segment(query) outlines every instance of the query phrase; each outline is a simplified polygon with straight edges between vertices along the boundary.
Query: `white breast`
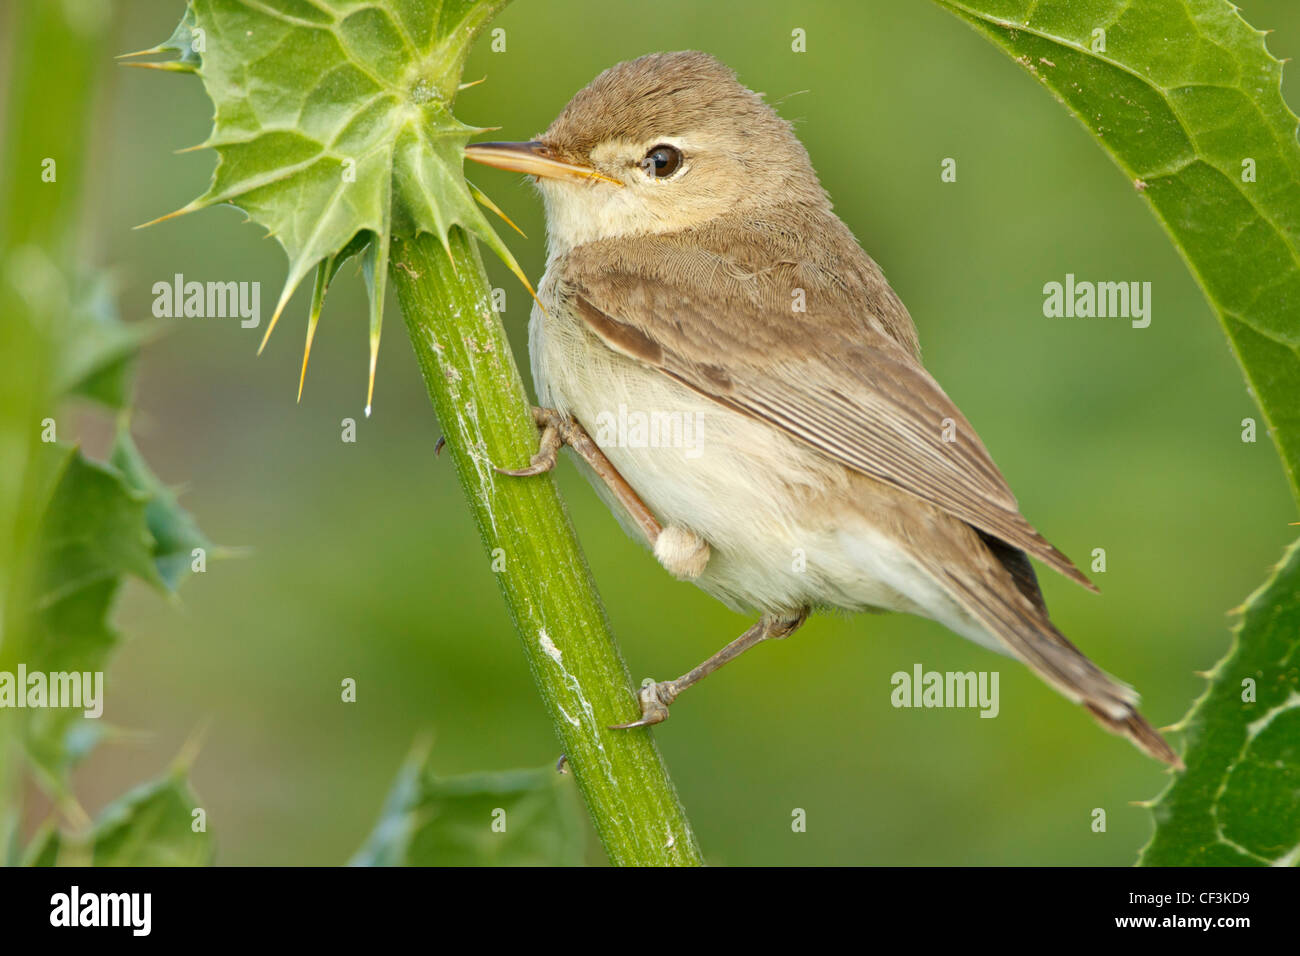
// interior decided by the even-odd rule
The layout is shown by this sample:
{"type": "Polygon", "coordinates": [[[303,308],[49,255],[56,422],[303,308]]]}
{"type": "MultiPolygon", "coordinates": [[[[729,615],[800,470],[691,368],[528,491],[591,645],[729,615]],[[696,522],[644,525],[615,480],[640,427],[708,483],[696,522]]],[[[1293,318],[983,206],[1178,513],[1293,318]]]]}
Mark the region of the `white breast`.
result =
{"type": "MultiPolygon", "coordinates": [[[[851,477],[845,469],[767,425],[726,408],[642,364],[610,350],[574,316],[560,309],[550,272],[538,289],[547,311],[534,307],[530,327],[530,352],[539,401],[577,419],[665,526],[676,524],[692,530],[707,541],[714,552],[698,585],[733,608],[790,613],[806,606],[874,607],[919,612],[902,587],[916,571],[898,547],[842,507],[851,477]]],[[[601,496],[635,537],[634,525],[597,479],[580,463],[601,496]]]]}

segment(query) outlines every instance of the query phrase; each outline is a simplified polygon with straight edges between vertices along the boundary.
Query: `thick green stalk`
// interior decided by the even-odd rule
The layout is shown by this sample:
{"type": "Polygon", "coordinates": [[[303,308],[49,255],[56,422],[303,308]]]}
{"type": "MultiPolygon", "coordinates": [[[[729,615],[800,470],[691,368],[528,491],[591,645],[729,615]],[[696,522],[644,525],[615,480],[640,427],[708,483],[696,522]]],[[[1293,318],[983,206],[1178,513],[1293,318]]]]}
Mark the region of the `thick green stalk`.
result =
{"type": "Polygon", "coordinates": [[[490,290],[474,242],[456,227],[449,236],[451,259],[433,235],[393,241],[390,278],[397,291],[407,327],[459,478],[473,512],[536,681],[553,720],[563,748],[611,861],[618,865],[700,865],[701,853],[648,730],[610,731],[607,725],[635,718],[639,712],[632,684],[551,476],[512,478],[494,472],[493,463],[512,468],[526,464],[539,443],[526,396],[502,324],[491,307],[490,290]]]}

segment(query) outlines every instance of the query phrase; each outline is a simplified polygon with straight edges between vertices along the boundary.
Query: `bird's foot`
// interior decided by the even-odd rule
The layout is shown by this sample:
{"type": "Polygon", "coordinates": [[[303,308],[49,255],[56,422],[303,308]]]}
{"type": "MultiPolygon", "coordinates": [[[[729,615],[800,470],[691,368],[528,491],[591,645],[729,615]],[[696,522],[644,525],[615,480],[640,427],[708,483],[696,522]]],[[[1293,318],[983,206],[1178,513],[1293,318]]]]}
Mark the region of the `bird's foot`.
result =
{"type": "Polygon", "coordinates": [[[568,445],[586,462],[627,511],[651,547],[654,547],[663,529],[656,517],[608,459],[579,421],[552,409],[535,406],[532,410],[534,420],[542,431],[539,449],[525,468],[509,469],[493,466],[498,473],[516,477],[527,477],[542,474],[554,468],[561,445],[568,445]]]}
{"type": "Polygon", "coordinates": [[[680,692],[677,681],[656,682],[652,679],[648,679],[642,684],[638,697],[642,713],[639,719],[626,723],[611,725],[609,729],[629,729],[657,724],[667,719],[669,715],[669,707],[680,692]]]}
{"type": "Polygon", "coordinates": [[[515,477],[529,477],[545,473],[553,469],[557,463],[559,447],[569,441],[573,428],[578,427],[573,420],[552,409],[534,407],[532,411],[534,420],[542,432],[538,451],[533,455],[528,466],[517,469],[506,469],[494,465],[494,470],[502,474],[515,477]]]}

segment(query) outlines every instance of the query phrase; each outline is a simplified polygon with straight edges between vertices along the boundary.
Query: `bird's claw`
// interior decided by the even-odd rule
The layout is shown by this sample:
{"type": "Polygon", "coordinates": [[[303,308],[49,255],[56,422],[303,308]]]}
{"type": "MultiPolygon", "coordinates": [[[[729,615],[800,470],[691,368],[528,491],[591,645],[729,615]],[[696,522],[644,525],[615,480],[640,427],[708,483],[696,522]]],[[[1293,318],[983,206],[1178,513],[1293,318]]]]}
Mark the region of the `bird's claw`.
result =
{"type": "Polygon", "coordinates": [[[530,477],[549,472],[557,465],[559,449],[566,439],[566,421],[551,409],[533,408],[533,416],[541,431],[539,450],[531,457],[529,466],[517,469],[508,469],[493,465],[493,469],[500,474],[515,477],[530,477]]]}
{"type": "Polygon", "coordinates": [[[493,470],[500,474],[513,477],[530,477],[545,473],[553,469],[557,462],[557,456],[554,450],[544,447],[530,458],[530,465],[516,469],[508,469],[493,465],[493,470]]]}
{"type": "Polygon", "coordinates": [[[675,681],[657,682],[649,679],[642,684],[638,697],[642,713],[639,719],[626,723],[611,725],[609,729],[630,729],[657,724],[667,719],[669,715],[669,706],[677,695],[675,681]]]}

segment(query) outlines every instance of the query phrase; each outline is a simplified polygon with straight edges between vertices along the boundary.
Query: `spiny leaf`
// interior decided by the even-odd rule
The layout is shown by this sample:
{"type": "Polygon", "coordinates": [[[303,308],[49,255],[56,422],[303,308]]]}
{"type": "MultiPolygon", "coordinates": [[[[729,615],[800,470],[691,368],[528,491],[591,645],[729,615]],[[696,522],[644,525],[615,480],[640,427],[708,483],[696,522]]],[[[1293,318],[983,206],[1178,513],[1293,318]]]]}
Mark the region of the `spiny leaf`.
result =
{"type": "Polygon", "coordinates": [[[1215,308],[1269,425],[1296,497],[1300,501],[1300,307],[1300,147],[1297,143],[1297,118],[1280,95],[1282,64],[1267,52],[1264,33],[1247,24],[1228,0],[939,0],[1023,65],[1084,123],[1125,172],[1168,231],[1215,308]]]}
{"type": "MultiPolygon", "coordinates": [[[[131,575],[172,594],[190,570],[193,548],[211,545],[176,500],[145,465],[124,425],[119,431],[109,464],[98,463],[65,446],[46,446],[44,454],[50,461],[42,470],[57,476],[37,533],[37,573],[28,660],[28,671],[102,673],[119,637],[107,621],[124,576],[131,575]]],[[[45,708],[28,712],[24,747],[45,784],[58,795],[66,792],[66,774],[87,750],[82,744],[88,722],[77,709],[45,708]]]]}
{"type": "Polygon", "coordinates": [[[378,824],[352,864],[373,866],[542,865],[579,865],[583,858],[584,828],[571,779],[557,773],[554,767],[438,778],[429,766],[427,748],[421,747],[407,760],[390,793],[378,824]]]}
{"type": "Polygon", "coordinates": [[[194,828],[194,812],[198,804],[185,777],[178,772],[162,780],[142,785],[116,801],[103,811],[92,835],[92,866],[199,866],[211,864],[214,854],[212,840],[206,829],[196,832],[194,828]]]}
{"type": "Polygon", "coordinates": [[[79,281],[59,330],[60,348],[56,357],[57,363],[54,384],[56,394],[89,398],[115,410],[122,410],[129,403],[135,358],[141,345],[155,335],[159,328],[155,323],[142,321],[125,324],[120,320],[112,294],[110,281],[101,273],[79,281]]]}
{"type": "Polygon", "coordinates": [[[68,836],[51,827],[42,828],[29,844],[24,862],[30,866],[89,865],[100,867],[200,866],[213,863],[214,847],[206,827],[196,832],[194,826],[197,801],[182,770],[177,770],[165,778],[141,785],[105,807],[91,831],[82,837],[68,836]]]}
{"type": "Polygon", "coordinates": [[[1140,858],[1141,865],[1300,865],[1300,670],[1300,542],[1292,545],[1273,578],[1246,601],[1229,651],[1210,674],[1208,688],[1177,728],[1187,732],[1186,770],[1152,804],[1157,830],[1140,858]]]}
{"type": "Polygon", "coordinates": [[[142,68],[163,69],[186,72],[195,72],[199,65],[200,59],[193,46],[195,38],[195,24],[192,11],[187,9],[181,21],[169,39],[151,48],[119,55],[118,59],[123,60],[140,56],[153,55],[164,53],[178,53],[178,59],[160,63],[140,62],[130,62],[123,65],[142,68]]]}
{"type": "MultiPolygon", "coordinates": [[[[168,577],[149,527],[154,501],[114,468],[91,463],[70,446],[48,444],[43,423],[39,442],[33,424],[57,415],[57,431],[66,438],[71,424],[56,409],[69,396],[87,397],[120,411],[128,404],[135,351],[157,326],[147,323],[119,324],[103,278],[89,278],[76,263],[76,240],[86,232],[78,217],[88,146],[102,42],[108,31],[106,3],[28,3],[7,25],[16,29],[10,47],[28,54],[14,59],[5,89],[6,144],[3,181],[9,187],[0,216],[0,357],[7,361],[0,403],[0,444],[5,451],[0,487],[0,516],[5,544],[0,551],[0,588],[4,593],[0,627],[6,670],[100,672],[117,637],[107,623],[114,597],[127,573],[164,586],[168,577]],[[57,194],[28,188],[30,178],[19,173],[35,155],[60,157],[57,194]]],[[[86,818],[66,789],[67,771],[107,733],[105,720],[82,720],[81,709],[43,707],[5,712],[0,728],[0,773],[6,798],[21,794],[28,769],[55,794],[56,805],[79,831],[86,818]]],[[[91,862],[91,852],[82,841],[64,837],[51,821],[30,844],[29,863],[91,862]],[[61,853],[76,841],[74,854],[61,853]]],[[[22,800],[0,799],[0,829],[5,833],[4,862],[17,862],[22,800]]],[[[111,826],[95,834],[123,846],[124,815],[114,811],[111,826]]],[[[190,69],[181,44],[170,41],[162,46],[183,56],[163,68],[190,69]]],[[[104,862],[150,862],[120,854],[104,862]]],[[[194,844],[177,834],[173,847],[194,844]]],[[[180,862],[174,853],[163,862],[180,862]]]]}
{"type": "Polygon", "coordinates": [[[152,584],[163,584],[152,558],[153,541],[145,519],[147,496],[130,486],[119,471],[75,452],[71,455],[48,504],[38,538],[37,566],[40,570],[36,598],[37,607],[47,607],[66,596],[104,580],[132,574],[152,584]]]}
{"type": "Polygon", "coordinates": [[[174,593],[192,568],[195,549],[209,550],[212,545],[189,514],[180,507],[174,494],[160,482],[148,467],[126,428],[120,428],[111,457],[111,464],[118,469],[129,486],[146,498],[145,519],[153,543],[151,553],[161,586],[174,593]]]}
{"type": "MultiPolygon", "coordinates": [[[[101,704],[106,682],[93,676],[103,672],[120,638],[108,621],[122,579],[110,576],[62,595],[35,616],[27,672],[81,674],[84,695],[87,689],[98,696],[101,704]],[[89,689],[84,683],[89,675],[89,689]]],[[[87,719],[83,709],[46,707],[27,710],[22,743],[33,768],[46,790],[62,800],[68,796],[68,774],[101,737],[103,717],[87,719]]]]}
{"type": "MultiPolygon", "coordinates": [[[[179,52],[179,62],[198,74],[215,106],[214,129],[205,144],[218,152],[218,162],[209,191],[172,216],[221,203],[236,205],[279,240],[289,259],[286,281],[266,332],[268,338],[293,293],[312,269],[338,259],[358,234],[370,237],[366,253],[370,313],[369,412],[381,325],[390,237],[432,233],[446,246],[449,229],[461,227],[489,246],[527,286],[518,264],[486,220],[462,174],[464,144],[480,130],[459,122],[451,112],[465,58],[476,33],[506,3],[458,0],[191,0],[185,18],[171,39],[154,50],[179,52]]],[[[328,276],[314,295],[308,335],[313,335],[328,276]]]]}
{"type": "Polygon", "coordinates": [[[176,499],[147,468],[125,427],[119,430],[109,464],[96,462],[62,446],[55,453],[69,457],[45,512],[39,536],[37,606],[42,608],[97,582],[131,574],[162,590],[174,591],[189,568],[192,548],[211,546],[187,513],[177,505],[176,499]]]}

